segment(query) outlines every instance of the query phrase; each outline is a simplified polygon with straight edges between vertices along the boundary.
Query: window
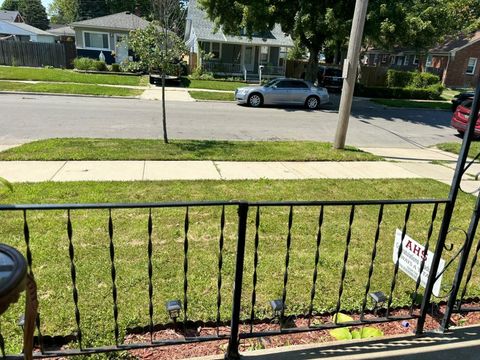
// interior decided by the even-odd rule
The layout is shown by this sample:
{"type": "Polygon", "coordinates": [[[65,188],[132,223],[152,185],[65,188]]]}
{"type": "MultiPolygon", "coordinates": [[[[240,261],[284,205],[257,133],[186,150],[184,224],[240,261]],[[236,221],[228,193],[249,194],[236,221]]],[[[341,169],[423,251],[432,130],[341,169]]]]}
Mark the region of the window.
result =
{"type": "Polygon", "coordinates": [[[391,65],[395,64],[395,56],[391,56],[391,62],[390,60],[391,65]]]}
{"type": "Polygon", "coordinates": [[[97,49],[104,50],[109,50],[110,46],[109,45],[109,34],[107,33],[89,32],[84,32],[84,47],[87,48],[97,49]]]}
{"type": "Polygon", "coordinates": [[[475,72],[477,62],[477,58],[469,58],[467,66],[466,74],[468,74],[473,75],[475,72]]]}
{"type": "Polygon", "coordinates": [[[292,88],[307,88],[308,90],[308,85],[306,83],[299,81],[295,81],[291,80],[293,81],[289,81],[289,87],[292,88]]]}
{"type": "Polygon", "coordinates": [[[277,88],[289,88],[290,82],[288,81],[280,81],[276,84],[277,86],[277,88]]]}
{"type": "Polygon", "coordinates": [[[416,54],[413,59],[413,62],[411,62],[415,65],[418,65],[419,64],[419,60],[416,54]]]}
{"type": "Polygon", "coordinates": [[[388,60],[388,54],[383,54],[382,59],[382,63],[386,63],[388,60]]]}
{"type": "Polygon", "coordinates": [[[288,51],[286,47],[280,47],[279,58],[279,66],[284,66],[285,62],[287,58],[288,51]]]}
{"type": "Polygon", "coordinates": [[[409,55],[405,56],[404,63],[405,66],[409,65],[409,56],[407,56],[409,55]]]}
{"type": "Polygon", "coordinates": [[[427,57],[425,66],[428,67],[432,67],[432,57],[433,56],[429,55],[427,57]]]}
{"type": "Polygon", "coordinates": [[[214,56],[214,59],[220,59],[220,43],[212,42],[211,45],[211,52],[214,56]]]}
{"type": "Polygon", "coordinates": [[[264,64],[268,63],[269,49],[269,47],[265,46],[261,46],[260,51],[260,63],[264,64]]]}

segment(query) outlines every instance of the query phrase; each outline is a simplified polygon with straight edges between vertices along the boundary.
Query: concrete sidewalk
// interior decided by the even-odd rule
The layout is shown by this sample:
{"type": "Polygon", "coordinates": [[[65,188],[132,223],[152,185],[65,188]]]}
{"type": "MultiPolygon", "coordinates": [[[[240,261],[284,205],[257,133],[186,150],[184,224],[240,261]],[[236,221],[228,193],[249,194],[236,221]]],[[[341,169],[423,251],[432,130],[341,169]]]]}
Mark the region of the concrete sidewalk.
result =
{"type": "MultiPolygon", "coordinates": [[[[154,181],[177,180],[255,180],[262,179],[285,180],[320,179],[412,179],[425,178],[434,179],[450,185],[454,172],[454,168],[435,164],[408,162],[387,162],[383,161],[371,162],[238,162],[216,161],[1,161],[0,166],[0,176],[12,182],[35,182],[52,181],[56,182],[71,181],[154,181]]],[[[467,172],[472,178],[463,180],[462,187],[465,191],[472,191],[480,187],[480,182],[473,178],[479,168],[475,166],[467,172]]]]}
{"type": "MultiPolygon", "coordinates": [[[[454,359],[471,360],[476,360],[480,358],[480,326],[467,327],[455,329],[445,334],[427,333],[425,337],[406,336],[386,337],[378,339],[370,339],[329,343],[325,344],[313,344],[298,346],[291,346],[272,349],[247,352],[242,353],[242,359],[261,360],[313,360],[317,359],[330,360],[367,360],[371,359],[410,360],[450,360],[454,359]]],[[[224,357],[219,355],[189,360],[220,360],[224,357]]]]}

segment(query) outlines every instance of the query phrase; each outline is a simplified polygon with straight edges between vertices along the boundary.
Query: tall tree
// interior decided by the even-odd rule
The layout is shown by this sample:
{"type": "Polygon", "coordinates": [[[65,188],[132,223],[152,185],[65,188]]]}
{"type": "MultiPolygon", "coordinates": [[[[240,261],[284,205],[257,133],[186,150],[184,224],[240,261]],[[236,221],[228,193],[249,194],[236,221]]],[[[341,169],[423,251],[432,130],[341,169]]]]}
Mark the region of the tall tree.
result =
{"type": "Polygon", "coordinates": [[[18,10],[21,14],[27,24],[36,27],[40,29],[45,30],[49,28],[49,22],[46,11],[45,7],[42,5],[41,0],[19,0],[18,6],[18,10]]]}
{"type": "Polygon", "coordinates": [[[78,4],[77,7],[77,13],[76,20],[80,21],[98,17],[104,16],[109,14],[106,2],[105,0],[77,0],[78,4]]]}
{"type": "Polygon", "coordinates": [[[222,31],[232,35],[238,34],[241,29],[245,29],[250,37],[255,32],[271,30],[276,22],[280,24],[284,32],[289,34],[303,46],[307,48],[309,53],[309,59],[306,74],[306,79],[315,81],[318,70],[319,53],[327,39],[332,38],[332,30],[330,17],[333,11],[339,22],[351,19],[353,15],[354,0],[325,0],[321,1],[301,0],[257,0],[253,2],[249,0],[199,0],[200,5],[205,9],[210,19],[214,21],[217,27],[222,27],[222,31]],[[345,9],[339,12],[335,9],[345,9]]]}
{"type": "Polygon", "coordinates": [[[18,11],[18,6],[19,0],[4,0],[1,7],[2,10],[14,11],[18,11]]]}
{"type": "Polygon", "coordinates": [[[50,5],[48,10],[50,17],[51,23],[61,24],[65,24],[70,23],[76,20],[77,12],[77,0],[54,0],[50,5]]]}

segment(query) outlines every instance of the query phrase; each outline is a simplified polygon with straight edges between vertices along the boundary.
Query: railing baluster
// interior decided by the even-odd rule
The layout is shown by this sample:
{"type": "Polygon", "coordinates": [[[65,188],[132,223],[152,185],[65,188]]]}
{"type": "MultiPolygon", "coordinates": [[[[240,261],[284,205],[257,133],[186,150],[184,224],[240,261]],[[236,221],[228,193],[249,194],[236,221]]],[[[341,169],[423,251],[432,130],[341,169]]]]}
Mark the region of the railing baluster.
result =
{"type": "Polygon", "coordinates": [[[318,230],[316,240],[316,248],[313,277],[311,293],[310,300],[310,304],[308,316],[308,325],[310,328],[311,322],[313,311],[313,306],[316,290],[316,284],[318,273],[318,265],[320,257],[320,248],[322,237],[322,230],[324,214],[324,206],[321,206],[319,215],[318,224],[318,230]]]}
{"type": "Polygon", "coordinates": [[[393,299],[393,294],[395,289],[398,272],[399,268],[400,260],[403,248],[403,242],[405,238],[407,229],[407,225],[409,220],[411,208],[411,204],[409,203],[406,210],[404,219],[404,223],[402,231],[401,240],[397,253],[397,260],[395,264],[393,278],[391,284],[390,293],[388,299],[386,314],[386,317],[389,317],[390,313],[390,309],[393,299]]]}
{"type": "Polygon", "coordinates": [[[285,314],[286,302],[287,293],[288,275],[288,271],[290,258],[291,236],[291,232],[293,221],[293,206],[290,206],[290,208],[288,220],[288,232],[286,244],[285,268],[284,277],[284,281],[282,295],[282,302],[281,319],[284,319],[285,314]]]}
{"type": "Polygon", "coordinates": [[[109,245],[111,265],[112,292],[113,306],[114,326],[115,342],[117,347],[119,344],[119,336],[118,315],[117,290],[116,283],[116,278],[115,255],[115,249],[113,240],[114,230],[113,224],[112,213],[111,209],[109,209],[108,231],[109,235],[109,245]]]}
{"type": "Polygon", "coordinates": [[[424,249],[424,257],[423,257],[420,265],[419,274],[417,279],[414,293],[410,310],[410,313],[412,316],[414,308],[417,296],[418,296],[418,291],[420,286],[422,273],[424,269],[424,267],[429,249],[430,242],[434,227],[434,223],[436,219],[438,208],[438,204],[435,204],[434,207],[431,218],[430,226],[427,234],[427,238],[424,249]]]}
{"type": "Polygon", "coordinates": [[[82,341],[82,333],[80,324],[81,322],[81,318],[79,309],[78,304],[78,291],[76,283],[76,276],[75,255],[73,241],[73,229],[71,219],[70,208],[67,212],[67,234],[69,242],[69,255],[71,267],[72,291],[73,298],[75,309],[75,317],[77,328],[77,334],[79,346],[80,350],[83,350],[82,341]]]}
{"type": "Polygon", "coordinates": [[[255,228],[254,251],[254,265],[253,278],[252,283],[253,281],[253,286],[251,300],[250,328],[250,333],[254,332],[253,331],[253,327],[255,314],[256,292],[257,277],[258,257],[259,236],[260,216],[260,208],[258,205],[256,211],[255,224],[255,228]]]}
{"type": "Polygon", "coordinates": [[[222,278],[223,256],[224,239],[225,217],[225,206],[222,207],[220,226],[220,235],[219,244],[218,265],[217,294],[217,327],[216,332],[219,337],[219,332],[221,317],[220,313],[222,301],[221,291],[222,287],[222,278]]]}
{"type": "Polygon", "coordinates": [[[457,308],[460,309],[464,298],[466,295],[467,289],[470,281],[472,277],[473,271],[478,259],[478,255],[480,251],[480,241],[479,239],[474,255],[472,259],[471,264],[469,271],[465,280],[465,283],[459,300],[457,304],[457,308]]]}
{"type": "Polygon", "coordinates": [[[185,214],[184,225],[184,290],[184,300],[183,304],[184,308],[184,325],[185,337],[187,332],[188,308],[188,299],[187,295],[188,287],[188,248],[189,244],[188,242],[189,220],[189,208],[187,205],[185,214]]]}
{"type": "MultiPolygon", "coordinates": [[[[32,278],[35,279],[32,266],[33,260],[32,254],[30,246],[30,234],[26,210],[23,211],[24,227],[23,225],[24,238],[26,245],[26,255],[29,273],[32,278]]],[[[40,318],[40,314],[41,313],[37,312],[36,321],[36,325],[40,346],[40,350],[43,355],[44,352],[44,344],[43,337],[40,326],[41,325],[40,318]]]]}
{"type": "Polygon", "coordinates": [[[149,210],[149,214],[147,227],[148,233],[148,270],[149,290],[148,295],[149,293],[149,324],[150,342],[153,343],[153,317],[154,313],[153,298],[153,282],[152,280],[153,276],[153,272],[152,257],[153,251],[152,234],[153,230],[152,211],[151,207],[149,210]]]}
{"type": "MultiPolygon", "coordinates": [[[[344,282],[346,275],[347,267],[347,263],[349,255],[349,248],[351,239],[352,227],[354,219],[355,213],[355,205],[352,205],[350,213],[349,221],[349,225],[346,238],[346,245],[344,254],[343,265],[341,276],[341,280],[339,288],[339,293],[335,313],[336,315],[340,312],[341,304],[341,300],[343,292],[344,286],[344,282]]],[[[335,317],[335,325],[338,321],[338,316],[335,317]]]]}
{"type": "Polygon", "coordinates": [[[362,307],[360,318],[362,321],[364,318],[364,314],[366,307],[368,294],[370,290],[371,283],[371,279],[373,274],[375,261],[377,252],[377,246],[380,234],[381,225],[383,220],[384,205],[382,204],[380,207],[378,215],[377,224],[373,247],[371,257],[371,261],[369,269],[368,278],[365,289],[365,292],[362,307]]]}

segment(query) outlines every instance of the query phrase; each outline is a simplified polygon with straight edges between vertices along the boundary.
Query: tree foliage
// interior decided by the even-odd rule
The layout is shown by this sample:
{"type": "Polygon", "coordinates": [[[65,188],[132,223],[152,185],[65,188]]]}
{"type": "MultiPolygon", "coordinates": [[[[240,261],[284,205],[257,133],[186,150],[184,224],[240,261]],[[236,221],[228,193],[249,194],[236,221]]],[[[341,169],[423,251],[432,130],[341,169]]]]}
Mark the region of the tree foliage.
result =
{"type": "Polygon", "coordinates": [[[18,5],[18,10],[21,14],[26,23],[30,25],[40,29],[45,30],[49,28],[49,22],[46,11],[45,7],[42,5],[41,0],[19,0],[18,5]]]}
{"type": "Polygon", "coordinates": [[[4,0],[1,7],[2,10],[13,11],[18,11],[18,6],[19,0],[4,0]]]}
{"type": "Polygon", "coordinates": [[[109,14],[107,5],[105,0],[77,0],[77,13],[76,20],[79,21],[104,16],[109,14]]]}
{"type": "Polygon", "coordinates": [[[48,10],[50,17],[51,22],[57,24],[67,24],[75,21],[77,14],[77,0],[54,0],[50,5],[48,10]]]}

